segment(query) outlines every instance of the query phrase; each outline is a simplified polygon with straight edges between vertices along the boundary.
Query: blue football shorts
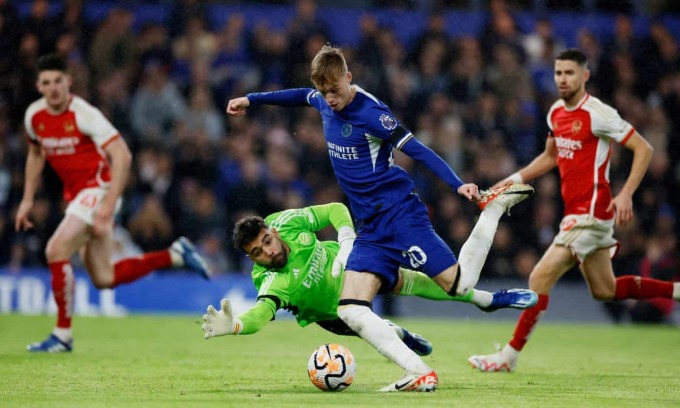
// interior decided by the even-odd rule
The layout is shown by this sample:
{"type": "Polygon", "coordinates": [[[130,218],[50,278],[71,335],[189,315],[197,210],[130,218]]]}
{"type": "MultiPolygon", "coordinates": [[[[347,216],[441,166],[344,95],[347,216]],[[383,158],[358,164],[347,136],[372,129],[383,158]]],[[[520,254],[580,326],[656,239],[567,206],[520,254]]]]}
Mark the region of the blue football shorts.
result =
{"type": "Polygon", "coordinates": [[[359,225],[356,239],[345,269],[360,272],[369,272],[381,276],[383,283],[380,292],[388,292],[396,285],[398,278],[398,268],[402,265],[410,269],[422,271],[432,278],[458,262],[449,246],[437,235],[429,219],[427,209],[416,193],[411,193],[401,202],[391,207],[359,225]]]}

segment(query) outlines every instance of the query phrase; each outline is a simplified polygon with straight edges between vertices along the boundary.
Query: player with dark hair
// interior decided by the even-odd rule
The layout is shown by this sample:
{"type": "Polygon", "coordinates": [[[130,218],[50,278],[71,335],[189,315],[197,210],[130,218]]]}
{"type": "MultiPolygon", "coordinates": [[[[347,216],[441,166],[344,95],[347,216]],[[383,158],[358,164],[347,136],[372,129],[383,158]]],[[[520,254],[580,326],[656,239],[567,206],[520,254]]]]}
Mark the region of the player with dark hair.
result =
{"type": "Polygon", "coordinates": [[[550,291],[564,273],[578,264],[593,297],[598,300],[610,300],[664,298],[680,299],[680,284],[631,275],[614,277],[611,259],[619,245],[613,237],[613,225],[626,226],[633,218],[632,196],[642,180],[653,154],[653,149],[642,136],[611,107],[586,92],[585,86],[590,76],[585,55],[580,50],[568,49],[557,56],[554,67],[554,79],[561,98],[552,105],[546,119],[550,130],[544,151],[525,167],[500,182],[496,186],[531,180],[557,167],[560,173],[562,197],[565,207],[559,233],[533,270],[529,278],[529,287],[540,295],[537,305],[521,313],[511,341],[495,354],[471,356],[468,360],[473,367],[485,372],[514,371],[519,355],[536,325],[548,306],[550,291]],[[633,151],[633,162],[627,179],[620,192],[613,199],[609,181],[610,158],[614,141],[633,151]]]}
{"type": "MultiPolygon", "coordinates": [[[[230,100],[227,106],[227,114],[242,116],[249,105],[312,106],[321,113],[325,138],[330,158],[337,180],[348,199],[354,216],[358,222],[358,236],[348,260],[337,314],[346,324],[381,353],[406,371],[405,376],[380,391],[433,391],[438,383],[437,374],[420,358],[403,344],[391,328],[371,310],[371,302],[379,291],[388,292],[397,284],[399,265],[405,264],[428,275],[447,293],[453,296],[466,296],[476,285],[500,218],[504,212],[533,193],[533,188],[523,184],[515,184],[480,196],[477,184],[463,183],[443,159],[416,139],[414,135],[400,124],[385,104],[352,82],[352,78],[341,50],[326,44],[314,57],[311,68],[311,79],[316,88],[290,89],[276,92],[256,93],[230,100]],[[415,192],[415,185],[406,171],[393,163],[393,149],[397,149],[424,165],[461,195],[470,200],[478,201],[483,210],[477,223],[461,252],[460,266],[452,251],[436,233],[428,217],[428,210],[415,192]]],[[[498,304],[528,307],[535,303],[537,294],[526,290],[501,292],[493,299],[498,304]]]]}
{"type": "MultiPolygon", "coordinates": [[[[209,306],[202,327],[206,338],[224,335],[240,335],[256,333],[275,317],[277,311],[283,309],[291,311],[302,328],[314,322],[327,330],[340,335],[357,335],[337,316],[337,307],[344,278],[343,269],[352,248],[355,237],[354,228],[348,208],[343,203],[331,203],[298,209],[291,209],[269,215],[264,219],[258,216],[246,216],[237,222],[233,231],[234,246],[242,250],[254,263],[252,271],[253,282],[259,291],[256,306],[234,317],[228,299],[221,300],[221,310],[217,311],[213,306],[209,306]],[[338,232],[338,241],[320,241],[315,234],[330,225],[338,232]]],[[[484,310],[491,307],[492,295],[482,291],[473,290],[463,297],[452,297],[425,274],[404,268],[399,268],[398,279],[392,293],[404,296],[417,296],[434,300],[450,300],[471,303],[484,310]],[[472,299],[483,299],[481,303],[472,299]]],[[[388,322],[405,344],[420,356],[432,353],[432,345],[423,337],[388,322]]]]}
{"type": "Polygon", "coordinates": [[[28,346],[28,350],[34,352],[69,352],[74,347],[71,324],[74,302],[74,274],[69,260],[78,250],[93,283],[97,288],[112,288],[135,280],[157,269],[172,267],[186,267],[208,279],[210,272],[187,238],[177,239],[169,249],[145,254],[112,263],[114,214],[120,205],[120,197],[126,183],[131,163],[131,155],[127,145],[119,133],[97,108],[70,92],[71,79],[65,61],[55,54],[40,57],[37,64],[38,76],[36,86],[42,97],[30,105],[25,114],[25,126],[29,140],[23,197],[16,214],[15,227],[17,231],[31,228],[30,215],[42,171],[47,160],[62,181],[64,198],[68,203],[65,216],[47,243],[45,253],[52,278],[52,287],[57,307],[57,325],[46,340],[28,346]]]}

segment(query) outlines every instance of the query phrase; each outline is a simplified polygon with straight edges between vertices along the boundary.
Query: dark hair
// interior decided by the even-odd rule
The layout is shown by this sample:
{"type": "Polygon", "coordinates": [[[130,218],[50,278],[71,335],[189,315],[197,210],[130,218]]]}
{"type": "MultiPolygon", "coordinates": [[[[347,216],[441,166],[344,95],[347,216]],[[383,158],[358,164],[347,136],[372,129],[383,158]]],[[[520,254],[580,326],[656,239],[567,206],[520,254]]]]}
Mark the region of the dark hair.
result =
{"type": "Polygon", "coordinates": [[[37,71],[40,72],[49,70],[53,70],[60,71],[66,73],[67,69],[67,65],[65,60],[56,54],[52,53],[40,57],[37,62],[37,71]]]}
{"type": "Polygon", "coordinates": [[[579,66],[584,67],[587,65],[588,61],[586,55],[578,49],[572,48],[564,51],[557,55],[556,60],[565,60],[572,61],[576,62],[579,66]]]}
{"type": "Polygon", "coordinates": [[[242,218],[236,223],[233,230],[233,234],[232,238],[234,247],[243,250],[244,247],[256,239],[262,230],[268,228],[262,217],[253,215],[242,218]]]}

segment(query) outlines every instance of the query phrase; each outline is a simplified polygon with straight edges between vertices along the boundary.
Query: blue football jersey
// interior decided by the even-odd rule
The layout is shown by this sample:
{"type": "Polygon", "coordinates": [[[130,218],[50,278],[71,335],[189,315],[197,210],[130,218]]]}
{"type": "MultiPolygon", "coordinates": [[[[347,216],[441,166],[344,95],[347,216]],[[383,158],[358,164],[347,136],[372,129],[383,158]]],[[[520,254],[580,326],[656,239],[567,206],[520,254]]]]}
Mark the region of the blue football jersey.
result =
{"type": "Polygon", "coordinates": [[[416,188],[407,171],[394,164],[392,143],[389,138],[399,123],[386,105],[368,92],[355,85],[356,93],[354,100],[340,112],[333,111],[318,91],[311,89],[307,99],[310,105],[320,111],[322,117],[324,134],[330,159],[338,182],[347,197],[354,215],[357,219],[362,220],[369,218],[377,212],[386,209],[400,201],[416,188]]]}
{"type": "Polygon", "coordinates": [[[393,147],[401,150],[414,159],[424,164],[455,189],[464,184],[441,158],[414,138],[412,134],[401,126],[399,122],[384,103],[357,85],[353,85],[356,91],[354,100],[340,111],[333,111],[319,91],[309,88],[299,88],[280,91],[248,94],[247,97],[252,104],[272,104],[282,106],[312,106],[321,113],[324,134],[330,159],[338,182],[348,199],[354,217],[358,220],[366,220],[400,202],[416,188],[410,176],[404,169],[394,164],[393,147]]]}

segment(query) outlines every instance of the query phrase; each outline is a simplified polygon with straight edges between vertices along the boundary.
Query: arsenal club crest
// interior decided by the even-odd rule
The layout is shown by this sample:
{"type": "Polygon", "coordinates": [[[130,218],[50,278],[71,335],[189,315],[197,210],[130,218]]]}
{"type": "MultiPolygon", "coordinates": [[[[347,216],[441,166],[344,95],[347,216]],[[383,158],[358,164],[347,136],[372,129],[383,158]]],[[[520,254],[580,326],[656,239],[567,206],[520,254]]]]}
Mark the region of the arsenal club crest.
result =
{"type": "Polygon", "coordinates": [[[582,128],[582,122],[579,120],[574,120],[576,121],[572,122],[572,131],[573,135],[575,135],[579,133],[582,128]]]}

